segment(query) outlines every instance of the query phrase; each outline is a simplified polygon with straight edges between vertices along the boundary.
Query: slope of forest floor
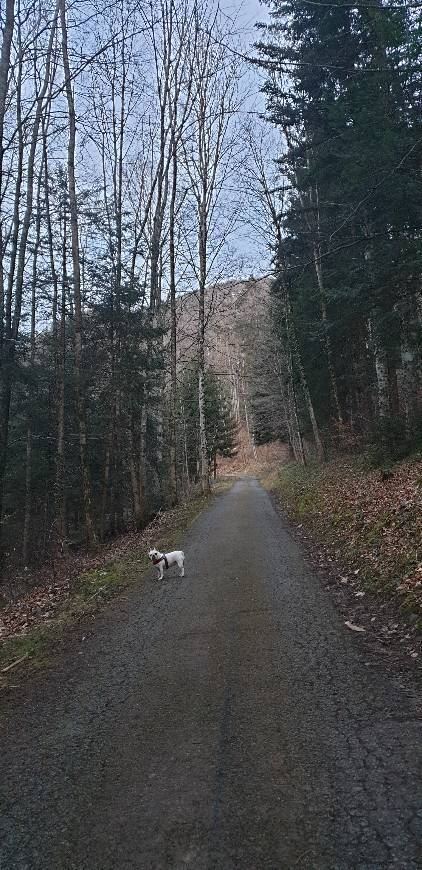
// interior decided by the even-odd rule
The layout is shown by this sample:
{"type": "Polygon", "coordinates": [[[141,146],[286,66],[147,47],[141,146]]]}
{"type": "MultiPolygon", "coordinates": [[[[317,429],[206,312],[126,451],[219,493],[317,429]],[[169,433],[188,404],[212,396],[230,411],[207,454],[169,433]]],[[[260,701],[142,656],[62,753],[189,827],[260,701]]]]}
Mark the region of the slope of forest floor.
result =
{"type": "Polygon", "coordinates": [[[239,429],[237,449],[235,455],[218,459],[218,479],[235,478],[241,475],[262,475],[272,469],[278,464],[283,464],[290,461],[291,454],[287,444],[279,440],[260,445],[253,445],[249,434],[245,426],[239,429]]]}
{"type": "Polygon", "coordinates": [[[387,477],[378,470],[366,470],[361,460],[354,458],[338,458],[323,465],[302,466],[292,463],[279,467],[266,476],[263,483],[275,496],[281,508],[286,510],[297,534],[305,544],[315,565],[322,571],[344,614],[346,623],[351,630],[365,632],[393,655],[397,652],[415,661],[418,667],[422,667],[422,462],[419,456],[397,464],[387,477]]]}
{"type": "MultiPolygon", "coordinates": [[[[175,547],[181,535],[203,510],[208,499],[197,496],[174,509],[160,513],[140,532],[129,532],[114,539],[92,552],[86,551],[68,554],[43,567],[26,577],[26,590],[12,600],[7,590],[0,594],[0,688],[7,684],[9,675],[15,667],[23,663],[38,666],[49,657],[55,646],[59,643],[65,628],[87,613],[95,613],[105,601],[132,583],[139,582],[144,572],[152,567],[147,555],[149,547],[156,546],[165,551],[175,547]]],[[[9,579],[9,587],[13,587],[13,578],[9,579]]],[[[221,488],[221,484],[214,488],[214,493],[221,488]]]]}

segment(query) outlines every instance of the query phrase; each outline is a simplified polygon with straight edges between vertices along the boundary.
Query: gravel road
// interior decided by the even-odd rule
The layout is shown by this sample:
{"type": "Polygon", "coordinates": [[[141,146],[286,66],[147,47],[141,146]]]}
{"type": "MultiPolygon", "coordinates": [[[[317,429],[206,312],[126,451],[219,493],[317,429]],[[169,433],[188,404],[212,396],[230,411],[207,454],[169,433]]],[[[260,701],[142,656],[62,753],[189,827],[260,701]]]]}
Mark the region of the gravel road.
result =
{"type": "Polygon", "coordinates": [[[420,694],[406,677],[390,670],[369,651],[363,638],[348,631],[263,489],[253,479],[244,479],[214,501],[194,524],[183,543],[188,563],[183,581],[170,572],[161,584],[150,577],[111,603],[95,621],[72,633],[61,662],[24,685],[2,716],[0,779],[0,870],[214,870],[385,870],[422,868],[422,708],[420,694]]]}

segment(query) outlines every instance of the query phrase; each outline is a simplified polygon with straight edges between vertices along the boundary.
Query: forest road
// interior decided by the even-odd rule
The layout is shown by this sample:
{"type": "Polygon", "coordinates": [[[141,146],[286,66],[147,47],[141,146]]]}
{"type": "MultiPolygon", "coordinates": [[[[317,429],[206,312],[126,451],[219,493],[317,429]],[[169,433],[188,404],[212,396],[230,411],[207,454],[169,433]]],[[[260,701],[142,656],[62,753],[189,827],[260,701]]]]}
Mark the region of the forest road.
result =
{"type": "Polygon", "coordinates": [[[210,504],[186,536],[187,573],[182,581],[170,573],[162,584],[150,577],[112,602],[91,625],[85,640],[75,630],[66,657],[22,688],[2,716],[0,870],[153,870],[213,870],[318,870],[384,870],[422,867],[422,716],[417,691],[405,677],[390,672],[365,649],[365,640],[348,632],[317,577],[313,575],[267,494],[255,480],[244,478],[210,504]]]}

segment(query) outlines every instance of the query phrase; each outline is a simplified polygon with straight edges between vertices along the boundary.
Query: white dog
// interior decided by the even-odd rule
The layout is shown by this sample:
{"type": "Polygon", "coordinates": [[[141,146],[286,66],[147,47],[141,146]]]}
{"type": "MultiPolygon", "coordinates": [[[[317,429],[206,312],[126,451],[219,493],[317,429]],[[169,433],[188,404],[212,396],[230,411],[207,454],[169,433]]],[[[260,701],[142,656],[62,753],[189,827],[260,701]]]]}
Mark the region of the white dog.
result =
{"type": "Polygon", "coordinates": [[[166,554],[160,553],[157,549],[153,548],[149,551],[148,555],[154,565],[158,567],[159,573],[158,580],[163,579],[163,574],[164,568],[168,569],[170,567],[177,564],[180,569],[180,577],[184,577],[184,566],[185,556],[183,551],[174,551],[166,554]]]}

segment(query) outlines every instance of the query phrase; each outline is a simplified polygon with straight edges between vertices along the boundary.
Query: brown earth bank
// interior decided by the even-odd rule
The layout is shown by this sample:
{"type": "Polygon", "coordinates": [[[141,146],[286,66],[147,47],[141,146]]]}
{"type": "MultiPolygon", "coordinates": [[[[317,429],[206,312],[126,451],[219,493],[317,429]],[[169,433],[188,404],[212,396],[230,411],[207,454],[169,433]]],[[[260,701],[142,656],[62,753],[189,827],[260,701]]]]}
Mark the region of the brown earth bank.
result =
{"type": "Polygon", "coordinates": [[[334,596],[350,630],[365,635],[382,653],[413,664],[417,669],[422,669],[422,463],[420,458],[409,459],[395,466],[388,474],[362,467],[362,459],[341,457],[322,465],[311,465],[305,469],[293,462],[273,469],[263,477],[264,485],[273,495],[281,512],[289,521],[294,534],[303,544],[314,567],[318,569],[334,596]]]}

